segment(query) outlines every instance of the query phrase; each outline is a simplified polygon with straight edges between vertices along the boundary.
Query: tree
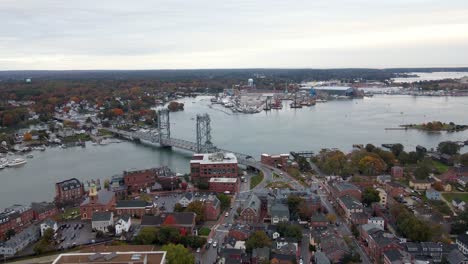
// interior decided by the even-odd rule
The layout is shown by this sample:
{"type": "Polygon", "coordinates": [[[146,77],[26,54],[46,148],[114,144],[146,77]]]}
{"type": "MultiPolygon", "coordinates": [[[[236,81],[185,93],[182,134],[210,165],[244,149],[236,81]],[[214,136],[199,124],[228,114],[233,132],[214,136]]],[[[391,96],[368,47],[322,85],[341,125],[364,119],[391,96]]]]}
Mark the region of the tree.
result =
{"type": "Polygon", "coordinates": [[[299,204],[298,213],[298,214],[301,219],[310,219],[314,211],[311,207],[306,204],[308,203],[304,201],[299,204]]]}
{"type": "Polygon", "coordinates": [[[267,234],[263,231],[255,231],[246,241],[245,245],[248,252],[250,252],[254,249],[257,248],[266,247],[270,247],[271,245],[271,241],[267,234]]]}
{"type": "Polygon", "coordinates": [[[351,231],[354,237],[357,238],[359,237],[359,231],[356,225],[354,224],[352,224],[351,227],[351,231]]]}
{"type": "Polygon", "coordinates": [[[451,228],[451,233],[456,234],[462,234],[467,232],[468,230],[468,210],[465,210],[458,215],[452,223],[451,228]]]}
{"type": "Polygon", "coordinates": [[[181,238],[181,230],[180,232],[177,228],[170,226],[163,226],[158,229],[157,228],[156,239],[155,243],[160,244],[175,243],[179,243],[181,238]]]}
{"type": "Polygon", "coordinates": [[[330,213],[326,215],[327,220],[331,223],[335,223],[337,219],[337,216],[334,214],[330,213]]]}
{"type": "Polygon", "coordinates": [[[110,224],[107,228],[108,232],[111,234],[115,234],[115,227],[111,225],[110,224]]]}
{"type": "Polygon", "coordinates": [[[375,189],[371,187],[367,187],[364,191],[362,197],[363,195],[363,203],[367,205],[370,205],[375,202],[379,202],[380,200],[379,192],[375,189]]]}
{"type": "Polygon", "coordinates": [[[109,179],[105,179],[104,182],[104,189],[109,190],[110,190],[110,183],[109,179]]]}
{"type": "Polygon", "coordinates": [[[404,146],[403,145],[398,143],[399,144],[396,144],[392,145],[391,150],[391,151],[395,156],[399,156],[403,151],[404,150],[404,146]]]}
{"type": "Polygon", "coordinates": [[[156,228],[152,227],[143,227],[139,233],[135,238],[135,243],[141,245],[148,245],[154,243],[156,239],[156,235],[157,231],[156,228]]]}
{"type": "Polygon", "coordinates": [[[201,201],[193,201],[187,206],[186,211],[188,212],[192,212],[196,213],[196,222],[198,223],[202,221],[204,221],[204,214],[205,206],[203,202],[201,201]]]}
{"type": "Polygon", "coordinates": [[[124,113],[123,109],[119,108],[116,108],[112,109],[112,114],[115,116],[122,116],[124,113]]]}
{"type": "Polygon", "coordinates": [[[8,229],[5,234],[7,239],[9,239],[14,236],[15,236],[16,233],[14,229],[8,229]]]}
{"type": "Polygon", "coordinates": [[[304,202],[304,199],[301,197],[294,195],[289,195],[287,199],[288,206],[290,211],[290,214],[295,217],[297,217],[298,213],[299,213],[298,210],[299,205],[304,202]]]}
{"type": "Polygon", "coordinates": [[[181,204],[177,202],[174,206],[174,211],[177,212],[182,212],[186,209],[181,205],[183,204],[181,204]]]}
{"type": "Polygon", "coordinates": [[[460,149],[460,146],[455,142],[448,141],[444,141],[444,142],[439,143],[438,147],[438,151],[444,154],[453,155],[457,154],[460,149]]]}
{"type": "Polygon", "coordinates": [[[302,227],[298,225],[292,225],[288,223],[279,223],[277,226],[277,230],[280,234],[281,236],[290,238],[294,238],[298,240],[299,242],[302,238],[302,227]]]}
{"type": "Polygon", "coordinates": [[[460,155],[459,161],[460,159],[460,164],[463,166],[468,167],[468,153],[463,153],[465,154],[460,155]]]}
{"type": "Polygon", "coordinates": [[[367,152],[373,152],[376,147],[372,144],[366,144],[365,148],[367,152]]]}
{"type": "Polygon", "coordinates": [[[432,166],[431,163],[433,163],[429,160],[424,160],[420,162],[419,162],[417,167],[414,172],[414,176],[418,179],[427,179],[432,170],[432,166]]]}
{"type": "Polygon", "coordinates": [[[229,208],[230,208],[231,202],[231,201],[230,197],[225,194],[221,193],[217,195],[217,198],[220,200],[221,204],[221,210],[223,211],[229,208]]]}
{"type": "Polygon", "coordinates": [[[167,264],[180,264],[193,263],[196,261],[192,253],[186,248],[183,245],[179,244],[176,245],[171,243],[172,244],[165,245],[162,247],[162,251],[167,251],[166,256],[167,264]]]}
{"type": "Polygon", "coordinates": [[[359,161],[359,170],[363,173],[369,175],[377,175],[381,173],[385,170],[387,166],[383,160],[379,157],[378,156],[376,157],[371,155],[367,155],[359,161]]]}
{"type": "Polygon", "coordinates": [[[48,250],[49,245],[47,241],[41,239],[39,242],[34,245],[33,249],[34,253],[38,255],[44,253],[48,250]]]}

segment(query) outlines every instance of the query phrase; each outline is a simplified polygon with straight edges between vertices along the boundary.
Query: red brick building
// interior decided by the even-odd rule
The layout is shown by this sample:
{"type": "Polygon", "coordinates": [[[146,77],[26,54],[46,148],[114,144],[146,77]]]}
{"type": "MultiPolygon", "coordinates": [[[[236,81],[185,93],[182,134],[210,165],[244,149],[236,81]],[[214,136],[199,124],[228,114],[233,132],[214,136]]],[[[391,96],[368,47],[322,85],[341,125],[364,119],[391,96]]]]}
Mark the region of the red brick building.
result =
{"type": "Polygon", "coordinates": [[[65,203],[76,203],[81,201],[85,195],[84,186],[78,179],[74,178],[72,178],[55,184],[55,202],[60,204],[65,203]]]}
{"type": "Polygon", "coordinates": [[[14,230],[16,234],[20,232],[32,224],[34,217],[33,211],[32,211],[31,207],[27,206],[19,205],[13,205],[12,207],[6,208],[4,212],[0,213],[0,239],[4,239],[8,230],[14,230]]]}
{"type": "Polygon", "coordinates": [[[391,169],[391,176],[395,178],[403,178],[404,175],[404,171],[402,167],[398,166],[393,166],[391,169]]]}
{"type": "Polygon", "coordinates": [[[156,179],[157,175],[156,169],[146,169],[146,170],[124,171],[123,173],[124,183],[127,187],[129,192],[138,192],[141,190],[145,190],[146,188],[150,188],[156,183],[156,179]]]}
{"type": "Polygon", "coordinates": [[[116,202],[115,209],[115,214],[119,216],[128,215],[135,217],[135,216],[140,218],[144,215],[149,214],[153,214],[156,212],[156,208],[154,207],[153,203],[144,201],[142,200],[120,200],[116,202]]]}
{"type": "Polygon", "coordinates": [[[209,195],[204,204],[205,205],[204,210],[205,220],[210,221],[217,220],[221,212],[221,203],[217,197],[213,195],[209,195]]]}
{"type": "Polygon", "coordinates": [[[276,155],[262,154],[261,157],[261,163],[266,165],[278,168],[286,168],[288,164],[289,156],[289,154],[282,154],[276,155]]]}
{"type": "Polygon", "coordinates": [[[231,193],[235,193],[239,191],[239,182],[238,178],[211,178],[209,181],[209,190],[215,192],[222,193],[227,192],[231,193]]]}
{"type": "Polygon", "coordinates": [[[394,249],[401,249],[398,239],[394,238],[389,234],[387,234],[383,231],[377,228],[373,228],[365,231],[360,235],[363,237],[365,246],[364,248],[366,252],[370,258],[375,263],[380,263],[383,259],[383,252],[394,249]]]}
{"type": "Polygon", "coordinates": [[[407,193],[406,188],[402,185],[398,183],[394,182],[389,182],[384,185],[384,188],[387,194],[391,197],[395,197],[406,196],[407,193]]]}
{"type": "Polygon", "coordinates": [[[159,215],[153,216],[155,215],[146,215],[142,217],[141,223],[141,227],[152,227],[169,226],[174,227],[178,229],[182,235],[192,235],[195,225],[196,214],[192,212],[174,212],[172,213],[162,213],[159,215]]]}
{"type": "Polygon", "coordinates": [[[42,221],[48,218],[52,218],[58,214],[59,213],[57,207],[52,203],[45,202],[42,202],[38,203],[32,203],[31,206],[33,211],[33,215],[35,220],[42,221]]]}
{"type": "Polygon", "coordinates": [[[191,175],[192,181],[197,182],[203,182],[208,183],[210,178],[238,178],[238,164],[236,156],[232,153],[226,153],[218,152],[220,153],[204,154],[194,154],[192,159],[190,162],[191,171],[191,175]]]}
{"type": "Polygon", "coordinates": [[[245,223],[255,223],[259,222],[261,215],[261,202],[259,198],[255,195],[254,194],[250,194],[250,195],[245,203],[243,208],[241,211],[240,216],[240,220],[244,222],[245,223]]]}
{"type": "Polygon", "coordinates": [[[81,203],[80,208],[81,220],[87,220],[92,218],[93,212],[99,212],[114,211],[116,203],[115,193],[107,190],[103,190],[97,191],[95,186],[93,184],[90,188],[88,197],[81,203]]]}
{"type": "Polygon", "coordinates": [[[343,182],[337,181],[332,184],[331,189],[331,193],[334,198],[337,199],[343,196],[347,195],[351,196],[360,201],[361,199],[361,192],[359,188],[353,184],[347,182],[343,182]]]}
{"type": "Polygon", "coordinates": [[[240,241],[244,241],[248,239],[252,232],[249,226],[247,225],[234,224],[229,231],[228,236],[229,237],[235,238],[235,239],[240,241]]]}

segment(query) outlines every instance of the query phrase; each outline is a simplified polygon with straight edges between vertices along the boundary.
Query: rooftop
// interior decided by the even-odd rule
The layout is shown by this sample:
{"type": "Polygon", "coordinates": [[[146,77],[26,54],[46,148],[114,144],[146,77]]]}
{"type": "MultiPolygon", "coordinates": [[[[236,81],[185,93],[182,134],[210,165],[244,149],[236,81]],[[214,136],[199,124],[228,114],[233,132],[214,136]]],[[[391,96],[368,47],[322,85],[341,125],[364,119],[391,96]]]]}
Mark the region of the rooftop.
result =
{"type": "Polygon", "coordinates": [[[145,208],[148,204],[146,201],[142,200],[120,200],[116,202],[116,208],[145,208]]]}
{"type": "Polygon", "coordinates": [[[62,254],[57,257],[52,264],[71,264],[80,263],[84,264],[89,263],[108,263],[117,264],[121,263],[146,264],[161,264],[165,262],[166,252],[164,251],[130,251],[128,252],[108,252],[86,253],[70,253],[62,254]]]}
{"type": "Polygon", "coordinates": [[[111,212],[93,212],[92,219],[92,221],[110,221],[113,217],[113,213],[111,212]]]}
{"type": "Polygon", "coordinates": [[[211,164],[237,164],[237,157],[232,153],[227,153],[220,152],[216,153],[212,153],[194,154],[192,159],[189,163],[211,164]]]}
{"type": "Polygon", "coordinates": [[[348,195],[345,195],[339,198],[346,207],[346,208],[351,209],[357,209],[362,208],[362,203],[353,197],[348,195]]]}
{"type": "Polygon", "coordinates": [[[216,183],[235,183],[237,182],[237,178],[210,178],[209,182],[216,183]]]}
{"type": "Polygon", "coordinates": [[[72,178],[61,182],[55,183],[58,185],[63,189],[61,190],[68,190],[72,189],[81,188],[82,186],[81,182],[77,179],[76,178],[72,178]]]}
{"type": "Polygon", "coordinates": [[[318,87],[313,87],[313,89],[318,90],[323,90],[340,91],[346,91],[353,88],[349,87],[350,86],[316,86],[318,87]]]}
{"type": "Polygon", "coordinates": [[[341,191],[354,190],[360,191],[358,187],[353,184],[345,182],[335,182],[335,184],[334,185],[337,190],[341,192],[341,191]]]}

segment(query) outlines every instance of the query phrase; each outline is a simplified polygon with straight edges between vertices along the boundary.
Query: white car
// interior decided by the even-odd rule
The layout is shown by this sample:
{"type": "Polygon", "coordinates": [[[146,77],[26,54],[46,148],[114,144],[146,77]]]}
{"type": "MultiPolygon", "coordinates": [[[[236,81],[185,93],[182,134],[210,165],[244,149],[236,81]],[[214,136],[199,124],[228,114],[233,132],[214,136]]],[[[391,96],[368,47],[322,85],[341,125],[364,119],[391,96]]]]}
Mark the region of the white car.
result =
{"type": "Polygon", "coordinates": [[[229,216],[229,212],[226,212],[225,215],[225,217],[228,217],[229,216]]]}
{"type": "Polygon", "coordinates": [[[213,243],[213,239],[210,238],[208,241],[208,245],[209,244],[213,243]]]}
{"type": "Polygon", "coordinates": [[[217,246],[217,241],[214,241],[213,246],[213,248],[216,248],[217,246]]]}
{"type": "Polygon", "coordinates": [[[299,261],[299,264],[304,264],[303,259],[302,261],[302,257],[299,261]]]}

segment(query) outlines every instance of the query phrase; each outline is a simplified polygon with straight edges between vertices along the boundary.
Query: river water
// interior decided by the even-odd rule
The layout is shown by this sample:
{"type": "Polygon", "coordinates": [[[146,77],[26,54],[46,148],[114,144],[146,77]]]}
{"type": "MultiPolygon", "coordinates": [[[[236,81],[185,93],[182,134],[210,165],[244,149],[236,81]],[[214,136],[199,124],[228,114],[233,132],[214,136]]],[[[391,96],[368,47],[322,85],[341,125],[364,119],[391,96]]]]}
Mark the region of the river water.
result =
{"type": "MultiPolygon", "coordinates": [[[[211,120],[213,143],[218,147],[252,155],[258,160],[261,153],[287,153],[292,150],[309,150],[318,151],[322,148],[339,148],[346,151],[350,150],[353,144],[373,143],[377,144],[402,142],[408,150],[413,150],[416,145],[434,147],[442,140],[468,140],[468,131],[453,133],[430,133],[414,130],[385,130],[385,128],[396,127],[402,124],[426,122],[436,120],[461,124],[468,124],[468,97],[433,97],[387,96],[382,95],[363,99],[336,101],[331,101],[300,109],[290,109],[286,101],[283,110],[276,110],[249,115],[243,114],[235,114],[219,105],[211,106],[209,97],[188,98],[180,101],[185,102],[185,111],[181,112],[171,113],[171,137],[195,141],[195,116],[200,113],[209,113],[211,120]]],[[[27,164],[19,168],[8,168],[0,171],[0,209],[15,203],[27,204],[33,201],[52,200],[54,195],[54,182],[74,177],[84,181],[92,179],[104,179],[130,168],[147,168],[165,165],[180,173],[188,172],[190,153],[182,151],[154,148],[129,142],[123,142],[104,146],[95,146],[88,144],[86,148],[50,148],[43,152],[33,152],[34,158],[28,160],[27,164]]]]}

